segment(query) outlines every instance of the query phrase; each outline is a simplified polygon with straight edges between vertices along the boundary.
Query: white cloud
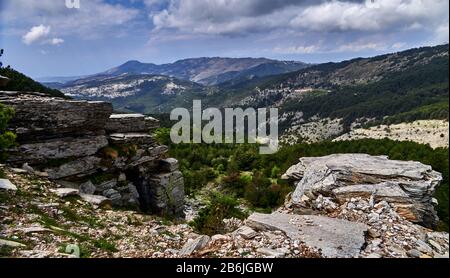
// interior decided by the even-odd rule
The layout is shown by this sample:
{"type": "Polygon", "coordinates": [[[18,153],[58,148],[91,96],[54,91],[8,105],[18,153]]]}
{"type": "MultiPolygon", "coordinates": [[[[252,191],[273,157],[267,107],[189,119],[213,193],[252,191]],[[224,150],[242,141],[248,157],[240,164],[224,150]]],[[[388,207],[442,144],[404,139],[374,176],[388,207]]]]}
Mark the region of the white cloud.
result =
{"type": "Polygon", "coordinates": [[[279,46],[274,48],[273,51],[274,53],[283,54],[310,54],[317,53],[322,51],[320,47],[315,45],[310,45],[308,46],[299,46],[283,47],[279,46]]]}
{"type": "Polygon", "coordinates": [[[49,43],[49,44],[54,45],[60,45],[64,43],[64,39],[58,38],[54,38],[50,40],[49,43]]]}
{"type": "Polygon", "coordinates": [[[431,26],[435,25],[442,17],[448,14],[449,2],[441,0],[377,0],[375,5],[369,0],[364,3],[354,3],[339,1],[333,1],[314,6],[309,7],[303,11],[295,18],[291,22],[293,27],[297,27],[317,31],[372,31],[399,30],[412,27],[431,26]]]}
{"type": "Polygon", "coordinates": [[[68,9],[65,4],[65,0],[1,0],[4,4],[0,12],[0,17],[5,21],[1,23],[11,34],[18,30],[22,31],[30,25],[37,25],[43,23],[48,26],[52,26],[52,31],[59,36],[77,35],[83,39],[97,37],[119,36],[134,26],[129,23],[139,15],[139,10],[118,4],[110,4],[103,0],[96,0],[82,1],[81,9],[68,9]]]}
{"type": "Polygon", "coordinates": [[[437,44],[442,44],[449,43],[449,21],[446,22],[442,24],[443,25],[438,26],[435,32],[435,37],[434,42],[437,44]]]}
{"type": "MultiPolygon", "coordinates": [[[[157,29],[171,28],[187,32],[207,34],[242,34],[256,32],[265,32],[275,29],[328,32],[341,31],[392,31],[417,26],[432,26],[448,13],[449,2],[445,0],[374,0],[364,0],[360,1],[340,0],[316,1],[294,0],[280,1],[282,0],[267,1],[247,0],[249,1],[233,0],[168,0],[168,7],[151,16],[157,29]]],[[[153,3],[159,0],[147,0],[153,3]]]]}
{"type": "Polygon", "coordinates": [[[50,26],[45,26],[41,24],[42,25],[37,26],[33,26],[22,38],[23,42],[28,45],[29,45],[46,37],[49,35],[51,29],[50,26]]]}

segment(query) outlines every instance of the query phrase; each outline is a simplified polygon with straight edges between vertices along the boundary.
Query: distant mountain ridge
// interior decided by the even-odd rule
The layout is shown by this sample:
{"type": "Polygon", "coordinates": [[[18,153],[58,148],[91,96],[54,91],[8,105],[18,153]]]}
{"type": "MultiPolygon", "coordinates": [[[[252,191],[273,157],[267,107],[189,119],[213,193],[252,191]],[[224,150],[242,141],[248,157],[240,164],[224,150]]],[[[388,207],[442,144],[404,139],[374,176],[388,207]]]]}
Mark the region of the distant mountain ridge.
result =
{"type": "Polygon", "coordinates": [[[209,58],[203,57],[180,60],[172,63],[158,65],[151,63],[144,63],[134,60],[129,61],[119,66],[94,75],[78,77],[51,77],[41,78],[38,80],[53,86],[57,83],[67,84],[79,81],[85,82],[88,80],[105,77],[115,77],[123,75],[162,75],[176,78],[182,80],[195,82],[204,85],[216,85],[236,78],[247,79],[251,79],[257,77],[263,77],[291,72],[306,68],[309,64],[293,61],[280,61],[263,58],[223,58],[217,57],[209,58]]]}
{"type": "Polygon", "coordinates": [[[444,119],[443,115],[448,109],[448,84],[448,45],[418,48],[369,58],[358,58],[344,62],[313,65],[297,71],[275,75],[265,75],[273,72],[275,67],[281,67],[281,71],[292,65],[292,62],[273,62],[267,59],[242,59],[238,61],[231,59],[215,58],[190,59],[162,66],[131,61],[120,66],[100,74],[64,84],[61,91],[73,98],[111,101],[118,110],[151,114],[169,112],[176,107],[192,108],[192,99],[201,99],[205,106],[214,107],[278,107],[283,118],[281,129],[289,128],[294,122],[305,123],[318,118],[324,119],[343,120],[342,129],[346,129],[358,119],[375,119],[380,122],[386,117],[398,120],[444,119]],[[145,72],[158,68],[163,74],[150,74],[145,72]],[[186,79],[201,80],[205,83],[218,85],[205,85],[186,79]],[[219,68],[228,68],[227,72],[218,73],[219,68]]]}

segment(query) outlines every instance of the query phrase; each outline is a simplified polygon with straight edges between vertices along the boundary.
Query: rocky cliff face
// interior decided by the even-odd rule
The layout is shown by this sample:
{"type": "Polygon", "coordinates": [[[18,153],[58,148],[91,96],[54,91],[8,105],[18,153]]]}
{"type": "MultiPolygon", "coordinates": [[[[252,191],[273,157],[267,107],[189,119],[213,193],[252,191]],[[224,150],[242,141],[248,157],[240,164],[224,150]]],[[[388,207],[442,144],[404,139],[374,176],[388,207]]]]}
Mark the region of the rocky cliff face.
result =
{"type": "Polygon", "coordinates": [[[183,212],[184,200],[184,180],[178,169],[178,160],[166,159],[168,148],[164,146],[159,146],[152,136],[151,131],[158,126],[158,121],[152,118],[134,114],[115,115],[111,104],[104,102],[76,101],[50,97],[37,93],[0,92],[0,101],[6,105],[13,107],[16,113],[9,127],[18,135],[19,146],[9,152],[9,163],[46,177],[60,185],[62,193],[66,187],[73,189],[85,199],[99,204],[110,203],[116,206],[138,206],[145,211],[157,214],[181,216],[183,212]]]}

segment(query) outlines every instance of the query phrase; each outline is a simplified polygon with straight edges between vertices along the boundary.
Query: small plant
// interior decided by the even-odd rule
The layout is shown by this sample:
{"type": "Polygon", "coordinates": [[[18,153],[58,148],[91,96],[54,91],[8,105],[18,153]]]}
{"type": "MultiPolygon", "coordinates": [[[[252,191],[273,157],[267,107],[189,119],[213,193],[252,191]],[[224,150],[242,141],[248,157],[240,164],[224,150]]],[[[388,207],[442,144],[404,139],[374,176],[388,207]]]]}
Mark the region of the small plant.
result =
{"type": "Polygon", "coordinates": [[[211,197],[211,201],[209,205],[201,210],[200,211],[198,217],[191,222],[191,225],[198,231],[203,234],[212,235],[223,233],[225,232],[225,226],[223,220],[229,218],[236,218],[243,219],[245,215],[238,207],[239,204],[237,200],[232,197],[220,194],[221,193],[213,193],[211,197]]]}
{"type": "Polygon", "coordinates": [[[16,135],[10,131],[7,130],[7,126],[9,122],[13,117],[14,115],[14,111],[12,108],[4,106],[4,105],[0,103],[0,162],[2,162],[6,160],[6,150],[14,146],[15,146],[16,135]]]}

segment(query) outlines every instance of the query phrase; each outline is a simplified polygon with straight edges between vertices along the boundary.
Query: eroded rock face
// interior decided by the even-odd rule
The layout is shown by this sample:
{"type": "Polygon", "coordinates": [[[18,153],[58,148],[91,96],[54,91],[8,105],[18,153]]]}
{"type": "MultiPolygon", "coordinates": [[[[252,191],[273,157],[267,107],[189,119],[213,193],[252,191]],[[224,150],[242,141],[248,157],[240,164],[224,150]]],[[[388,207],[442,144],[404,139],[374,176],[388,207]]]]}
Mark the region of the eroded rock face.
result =
{"type": "Polygon", "coordinates": [[[103,102],[77,101],[51,97],[38,93],[0,92],[0,101],[6,105],[13,107],[16,113],[11,123],[11,129],[18,134],[19,147],[9,150],[9,162],[17,167],[28,166],[33,173],[42,173],[63,186],[62,191],[75,189],[93,204],[107,202],[117,206],[140,206],[145,211],[162,215],[183,216],[184,196],[184,181],[176,160],[170,159],[164,160],[168,150],[167,146],[159,146],[150,132],[159,126],[158,120],[138,114],[112,114],[112,104],[103,102]]]}
{"type": "Polygon", "coordinates": [[[372,197],[377,201],[386,200],[396,208],[397,212],[412,222],[422,224],[428,227],[435,227],[439,221],[432,200],[436,188],[442,180],[442,175],[434,170],[430,166],[417,162],[389,160],[386,156],[372,156],[364,154],[339,154],[323,157],[302,158],[299,163],[288,170],[283,178],[298,181],[296,189],[292,196],[291,201],[292,205],[301,205],[303,198],[315,199],[320,195],[334,198],[341,203],[353,197],[372,197]]]}

